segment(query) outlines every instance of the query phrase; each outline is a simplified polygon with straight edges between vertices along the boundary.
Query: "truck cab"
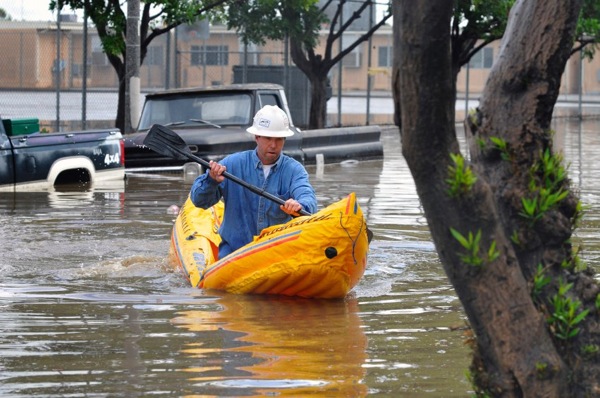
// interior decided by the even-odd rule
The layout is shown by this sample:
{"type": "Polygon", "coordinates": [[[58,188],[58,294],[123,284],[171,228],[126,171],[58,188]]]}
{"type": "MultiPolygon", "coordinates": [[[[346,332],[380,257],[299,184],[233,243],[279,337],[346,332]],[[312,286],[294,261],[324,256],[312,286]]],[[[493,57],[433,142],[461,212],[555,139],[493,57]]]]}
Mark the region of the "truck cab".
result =
{"type": "MultiPolygon", "coordinates": [[[[180,168],[187,160],[167,158],[157,154],[142,144],[148,130],[156,123],[174,130],[188,145],[193,154],[207,160],[219,160],[232,153],[255,148],[256,144],[252,135],[245,130],[252,125],[255,113],[265,105],[276,105],[290,115],[287,102],[281,86],[273,84],[245,84],[213,87],[170,90],[147,95],[136,134],[126,136],[126,166],[128,170],[163,170],[180,168]]],[[[304,161],[301,145],[301,133],[294,126],[290,117],[290,127],[296,134],[286,139],[284,153],[302,162],[304,161]]]]}
{"type": "Polygon", "coordinates": [[[193,154],[206,160],[219,160],[232,153],[255,148],[254,137],[245,130],[252,125],[254,115],[265,105],[276,105],[287,113],[290,123],[290,129],[296,133],[287,139],[283,150],[285,154],[306,165],[322,163],[337,163],[349,160],[381,159],[383,155],[383,148],[380,140],[381,130],[379,126],[366,126],[344,127],[302,131],[294,126],[284,89],[281,85],[269,83],[250,83],[169,90],[148,94],[143,108],[137,133],[125,136],[125,163],[127,172],[185,170],[187,166],[198,166],[185,159],[169,158],[159,154],[146,147],[143,143],[149,129],[155,124],[162,125],[176,132],[185,142],[193,154]]]}

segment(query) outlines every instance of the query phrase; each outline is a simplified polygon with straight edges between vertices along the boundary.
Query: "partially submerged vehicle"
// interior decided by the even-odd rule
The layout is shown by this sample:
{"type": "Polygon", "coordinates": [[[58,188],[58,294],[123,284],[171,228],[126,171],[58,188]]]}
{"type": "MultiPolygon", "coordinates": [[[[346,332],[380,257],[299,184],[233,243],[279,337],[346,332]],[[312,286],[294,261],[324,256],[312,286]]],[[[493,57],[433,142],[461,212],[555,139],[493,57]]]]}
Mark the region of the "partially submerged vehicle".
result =
{"type": "Polygon", "coordinates": [[[108,129],[47,133],[40,131],[38,118],[26,118],[24,119],[0,119],[0,192],[44,190],[60,186],[77,186],[124,180],[125,173],[124,160],[124,143],[119,129],[108,129]]]}
{"type": "Polygon", "coordinates": [[[254,137],[245,130],[251,126],[255,113],[265,105],[275,105],[287,112],[290,122],[290,128],[296,133],[286,140],[284,152],[304,164],[315,164],[319,158],[324,163],[337,163],[347,160],[381,159],[383,155],[383,147],[380,140],[381,130],[379,126],[333,128],[302,131],[294,126],[283,87],[277,84],[263,83],[254,83],[196,88],[176,89],[147,94],[138,127],[138,132],[125,136],[125,166],[128,171],[155,171],[181,169],[188,162],[184,159],[165,157],[151,150],[143,144],[149,129],[156,124],[165,126],[177,132],[189,146],[190,151],[200,158],[218,161],[229,154],[255,147],[254,137]]]}

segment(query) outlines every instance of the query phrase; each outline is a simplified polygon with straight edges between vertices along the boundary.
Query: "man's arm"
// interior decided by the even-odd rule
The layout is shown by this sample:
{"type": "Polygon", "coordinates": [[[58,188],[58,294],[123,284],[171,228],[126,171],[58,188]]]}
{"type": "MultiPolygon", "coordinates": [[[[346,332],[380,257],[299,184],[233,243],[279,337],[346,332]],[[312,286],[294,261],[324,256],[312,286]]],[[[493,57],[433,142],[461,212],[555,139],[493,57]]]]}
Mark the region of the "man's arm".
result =
{"type": "Polygon", "coordinates": [[[293,179],[290,188],[292,199],[299,203],[303,209],[312,214],[317,211],[317,201],[314,189],[310,183],[308,174],[302,165],[298,164],[297,167],[293,174],[293,179]]]}
{"type": "MultiPolygon", "coordinates": [[[[212,167],[203,174],[196,178],[190,190],[190,197],[193,204],[197,207],[206,209],[217,203],[220,199],[222,195],[219,189],[219,177],[222,182],[224,178],[221,174],[224,170],[224,166],[221,166],[217,179],[215,179],[210,175],[215,173],[212,167]]],[[[211,167],[213,162],[211,160],[211,167]]]]}

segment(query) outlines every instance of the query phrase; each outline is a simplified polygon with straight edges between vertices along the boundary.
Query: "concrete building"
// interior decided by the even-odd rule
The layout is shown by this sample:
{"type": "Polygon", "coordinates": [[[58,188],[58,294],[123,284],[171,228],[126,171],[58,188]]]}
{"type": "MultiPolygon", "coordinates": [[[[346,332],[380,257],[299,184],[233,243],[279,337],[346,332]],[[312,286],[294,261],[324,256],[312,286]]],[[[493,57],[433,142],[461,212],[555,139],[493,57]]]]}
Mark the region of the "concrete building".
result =
{"type": "MultiPolygon", "coordinates": [[[[9,90],[80,91],[83,86],[84,67],[87,77],[87,89],[91,91],[116,91],[118,84],[116,73],[105,54],[95,28],[89,27],[85,46],[83,23],[68,18],[61,21],[59,31],[57,22],[0,21],[0,89],[9,90]]],[[[267,42],[264,46],[254,45],[244,46],[238,34],[222,25],[195,24],[191,26],[183,26],[154,40],[140,69],[141,90],[145,92],[170,88],[228,84],[234,82],[236,70],[258,65],[269,66],[291,65],[291,57],[285,53],[287,47],[284,42],[267,42]]],[[[335,66],[330,72],[333,97],[342,92],[346,95],[363,95],[367,92],[380,97],[391,96],[391,74],[393,55],[393,38],[391,26],[384,26],[374,34],[369,42],[364,42],[344,58],[341,67],[335,66]]],[[[581,62],[579,54],[574,54],[569,61],[562,80],[561,94],[567,94],[600,95],[600,59],[581,62]]],[[[458,77],[457,88],[459,97],[463,97],[468,90],[471,99],[476,98],[483,89],[490,70],[498,54],[499,40],[486,47],[473,57],[468,67],[463,67],[458,77]]],[[[352,42],[365,31],[351,31],[346,34],[344,41],[352,42]]],[[[323,39],[328,34],[324,28],[323,39]]]]}
{"type": "MultiPolygon", "coordinates": [[[[55,22],[0,21],[0,50],[4,56],[0,58],[0,89],[55,89],[59,78],[61,89],[76,89],[82,87],[83,67],[87,66],[88,88],[93,89],[111,89],[117,86],[116,74],[105,55],[94,27],[88,28],[87,59],[84,63],[83,26],[81,22],[62,22],[60,32],[55,22]]],[[[236,32],[227,30],[224,25],[211,26],[208,32],[196,27],[184,27],[153,41],[139,73],[143,89],[150,90],[154,89],[231,83],[233,79],[233,67],[237,65],[283,65],[286,59],[284,42],[269,42],[263,46],[243,46],[236,32]]],[[[375,33],[371,40],[371,69],[368,68],[368,43],[364,42],[344,59],[342,69],[342,87],[344,91],[363,91],[367,89],[367,78],[372,75],[372,91],[390,91],[393,44],[391,27],[385,25],[375,33]]],[[[578,93],[581,85],[584,94],[600,94],[600,60],[580,62],[579,54],[575,54],[570,59],[563,78],[562,90],[564,94],[578,93]]],[[[468,90],[473,93],[480,93],[498,52],[499,41],[483,49],[473,57],[468,68],[464,66],[458,77],[457,88],[460,94],[468,90]]],[[[331,72],[332,85],[337,84],[340,68],[335,67],[331,72]]],[[[351,31],[345,35],[348,42],[359,37],[362,31],[351,31]]]]}

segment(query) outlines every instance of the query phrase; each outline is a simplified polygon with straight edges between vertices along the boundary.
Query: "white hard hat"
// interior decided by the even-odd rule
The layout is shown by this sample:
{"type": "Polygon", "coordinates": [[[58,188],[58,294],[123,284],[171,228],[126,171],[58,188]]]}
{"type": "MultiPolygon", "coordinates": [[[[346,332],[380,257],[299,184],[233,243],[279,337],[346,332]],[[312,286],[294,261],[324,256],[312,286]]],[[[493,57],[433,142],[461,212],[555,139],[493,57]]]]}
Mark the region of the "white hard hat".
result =
{"type": "Polygon", "coordinates": [[[285,112],[277,106],[271,105],[266,105],[258,111],[255,116],[253,121],[253,125],[246,130],[250,133],[259,136],[274,137],[288,137],[293,135],[294,133],[289,127],[289,120],[285,112]]]}

